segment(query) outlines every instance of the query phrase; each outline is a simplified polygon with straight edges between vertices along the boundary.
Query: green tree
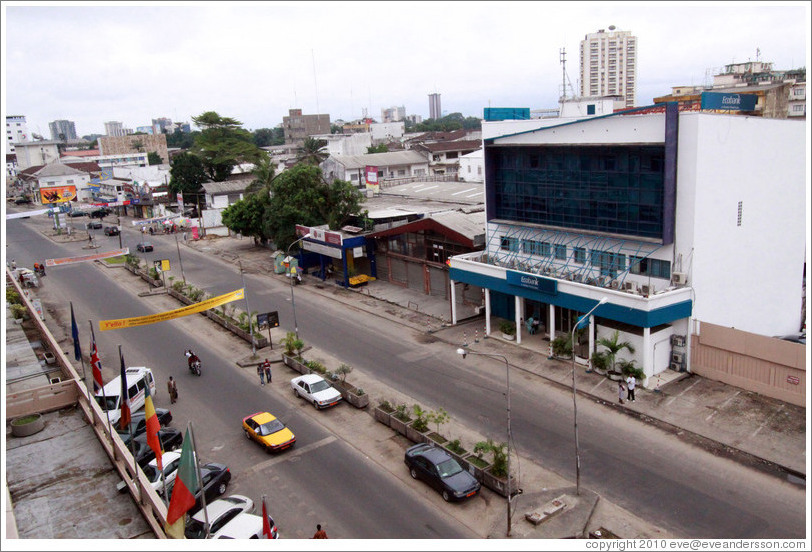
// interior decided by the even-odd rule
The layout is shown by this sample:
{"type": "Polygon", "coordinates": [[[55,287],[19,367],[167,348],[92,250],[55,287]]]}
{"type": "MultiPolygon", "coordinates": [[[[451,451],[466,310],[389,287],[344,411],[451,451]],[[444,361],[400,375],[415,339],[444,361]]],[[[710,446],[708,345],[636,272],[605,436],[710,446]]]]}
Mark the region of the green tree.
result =
{"type": "Polygon", "coordinates": [[[223,181],[228,178],[235,166],[241,163],[257,163],[264,152],[254,144],[251,133],[241,127],[242,123],[235,119],[228,117],[223,117],[213,111],[209,111],[193,118],[194,123],[203,130],[195,138],[195,143],[191,152],[202,160],[205,172],[209,179],[216,182],[223,181]]]}
{"type": "Polygon", "coordinates": [[[190,133],[186,133],[177,128],[173,133],[166,134],[167,146],[173,148],[190,149],[194,144],[195,137],[201,133],[198,130],[190,133]]]}
{"type": "Polygon", "coordinates": [[[163,161],[160,155],[156,152],[148,152],[148,163],[150,166],[153,165],[158,165],[162,163],[163,161]]]}
{"type": "Polygon", "coordinates": [[[284,132],[282,128],[277,128],[273,129],[267,128],[261,128],[263,129],[258,129],[253,132],[253,141],[256,146],[261,147],[284,144],[284,132]]]}
{"type": "Polygon", "coordinates": [[[250,194],[246,197],[225,208],[222,212],[222,221],[224,225],[232,231],[237,232],[245,236],[252,237],[261,243],[266,243],[269,237],[263,233],[263,220],[267,213],[269,201],[268,195],[250,194]]]}
{"type": "Polygon", "coordinates": [[[175,194],[180,193],[192,195],[199,194],[201,190],[202,184],[208,180],[201,160],[197,157],[189,153],[182,153],[175,156],[172,161],[170,171],[170,181],[168,186],[169,190],[175,194]]]}
{"type": "Polygon", "coordinates": [[[313,165],[318,165],[328,157],[328,153],[324,151],[324,147],[328,144],[325,140],[317,139],[308,136],[304,141],[297,160],[298,162],[313,165]]]}
{"type": "Polygon", "coordinates": [[[367,152],[368,154],[379,153],[384,153],[388,152],[388,148],[385,144],[381,144],[376,146],[371,146],[367,148],[367,152]]]}
{"type": "Polygon", "coordinates": [[[623,349],[627,349],[633,355],[636,349],[627,341],[619,341],[619,331],[616,330],[611,338],[604,337],[598,340],[597,344],[606,348],[607,350],[606,354],[607,356],[609,368],[612,372],[616,371],[616,357],[623,349]]]}
{"type": "Polygon", "coordinates": [[[245,191],[248,194],[264,192],[267,196],[270,192],[271,184],[276,174],[276,166],[272,161],[269,155],[264,155],[257,162],[253,170],[254,179],[245,191]]]}
{"type": "Polygon", "coordinates": [[[136,140],[132,142],[132,147],[138,152],[143,152],[144,148],[143,141],[139,139],[136,140]]]}

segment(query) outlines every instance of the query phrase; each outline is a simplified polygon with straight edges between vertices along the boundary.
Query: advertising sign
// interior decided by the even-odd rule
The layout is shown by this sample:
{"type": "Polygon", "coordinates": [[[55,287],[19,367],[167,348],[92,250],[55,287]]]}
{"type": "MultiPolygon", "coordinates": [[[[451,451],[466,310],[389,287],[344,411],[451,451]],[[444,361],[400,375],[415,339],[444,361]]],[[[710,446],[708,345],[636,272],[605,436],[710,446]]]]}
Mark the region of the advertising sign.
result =
{"type": "Polygon", "coordinates": [[[543,293],[552,294],[557,294],[557,288],[555,280],[518,272],[511,271],[507,271],[506,278],[508,284],[538,291],[543,293]]]}
{"type": "Polygon", "coordinates": [[[76,186],[59,186],[55,187],[45,188],[40,189],[41,201],[42,204],[56,203],[60,203],[73,200],[76,196],[76,186]]]}
{"type": "Polygon", "coordinates": [[[701,110],[727,110],[750,111],[754,111],[757,101],[757,96],[754,94],[739,94],[711,92],[703,92],[701,95],[701,110]]]}
{"type": "Polygon", "coordinates": [[[379,191],[378,172],[378,166],[365,166],[365,172],[366,188],[375,192],[379,191]]]}
{"type": "Polygon", "coordinates": [[[259,330],[270,328],[274,328],[279,326],[279,320],[278,311],[272,311],[272,312],[257,314],[257,326],[259,330]]]}

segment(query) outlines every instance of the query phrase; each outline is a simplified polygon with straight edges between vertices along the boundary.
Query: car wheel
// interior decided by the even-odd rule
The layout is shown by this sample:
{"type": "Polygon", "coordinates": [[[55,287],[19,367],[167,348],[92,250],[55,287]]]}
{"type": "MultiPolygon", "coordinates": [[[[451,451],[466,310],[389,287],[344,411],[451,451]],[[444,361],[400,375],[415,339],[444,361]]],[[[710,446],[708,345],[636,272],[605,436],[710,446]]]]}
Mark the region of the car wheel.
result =
{"type": "Polygon", "coordinates": [[[413,479],[417,479],[417,473],[415,469],[413,468],[410,469],[410,474],[413,479]]]}
{"type": "Polygon", "coordinates": [[[222,495],[225,493],[226,489],[226,484],[224,483],[220,483],[217,490],[218,494],[218,495],[222,495]]]}
{"type": "Polygon", "coordinates": [[[314,399],[313,401],[313,405],[316,410],[320,409],[319,408],[318,402],[314,399]]]}
{"type": "Polygon", "coordinates": [[[248,440],[251,440],[251,436],[248,430],[244,430],[245,435],[248,440]]]}
{"type": "Polygon", "coordinates": [[[450,501],[450,497],[448,491],[444,490],[442,493],[442,497],[444,500],[444,501],[448,502],[450,501]]]}
{"type": "Polygon", "coordinates": [[[294,394],[296,398],[299,398],[300,396],[297,390],[295,388],[294,390],[294,394]]]}

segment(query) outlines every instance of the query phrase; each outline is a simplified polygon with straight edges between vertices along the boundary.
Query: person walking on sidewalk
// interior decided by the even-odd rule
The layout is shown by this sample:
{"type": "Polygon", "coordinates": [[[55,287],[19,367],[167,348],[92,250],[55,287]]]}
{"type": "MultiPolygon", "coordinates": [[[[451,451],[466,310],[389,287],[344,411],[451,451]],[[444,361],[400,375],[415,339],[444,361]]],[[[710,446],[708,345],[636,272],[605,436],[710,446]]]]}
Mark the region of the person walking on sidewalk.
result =
{"type": "Polygon", "coordinates": [[[264,379],[265,373],[263,363],[259,363],[257,366],[257,373],[259,376],[261,385],[264,386],[265,384],[265,377],[264,379]]]}
{"type": "Polygon", "coordinates": [[[624,404],[624,395],[625,389],[622,381],[618,381],[618,392],[619,402],[620,404],[624,404]]]}
{"type": "Polygon", "coordinates": [[[267,357],[262,365],[265,375],[265,379],[269,385],[272,381],[271,364],[267,357]]]}
{"type": "Polygon", "coordinates": [[[317,524],[317,530],[312,538],[315,539],[327,539],[329,538],[326,533],[322,528],[321,524],[317,524]]]}
{"type": "Polygon", "coordinates": [[[630,374],[626,380],[628,390],[628,394],[627,399],[631,402],[635,402],[635,394],[634,392],[636,384],[636,379],[634,375],[630,374]]]}
{"type": "Polygon", "coordinates": [[[167,383],[168,391],[172,405],[177,401],[178,394],[176,382],[171,375],[167,383]]]}

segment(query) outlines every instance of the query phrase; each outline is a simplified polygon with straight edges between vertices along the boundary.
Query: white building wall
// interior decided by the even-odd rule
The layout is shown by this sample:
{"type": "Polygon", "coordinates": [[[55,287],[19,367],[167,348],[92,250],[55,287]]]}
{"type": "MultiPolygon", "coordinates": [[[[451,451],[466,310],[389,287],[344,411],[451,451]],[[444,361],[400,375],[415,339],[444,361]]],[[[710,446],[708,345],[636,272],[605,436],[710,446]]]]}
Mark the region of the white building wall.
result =
{"type": "Polygon", "coordinates": [[[384,123],[374,123],[370,125],[370,132],[374,143],[376,141],[381,142],[401,139],[405,132],[405,123],[401,121],[400,122],[384,123]]]}
{"type": "Polygon", "coordinates": [[[684,113],[680,118],[678,201],[678,218],[682,235],[678,234],[677,252],[690,259],[689,283],[694,287],[696,297],[694,319],[764,335],[783,335],[798,331],[801,320],[801,288],[806,246],[806,212],[808,202],[804,159],[808,148],[805,124],[794,121],[737,116],[684,113]],[[688,240],[690,233],[683,226],[693,217],[693,240],[688,240]],[[688,206],[692,187],[695,191],[692,217],[688,206]],[[738,203],[742,201],[742,223],[737,225],[738,203]]]}
{"type": "Polygon", "coordinates": [[[460,180],[472,182],[484,182],[484,154],[483,150],[479,150],[459,157],[459,176],[460,180]]]}

